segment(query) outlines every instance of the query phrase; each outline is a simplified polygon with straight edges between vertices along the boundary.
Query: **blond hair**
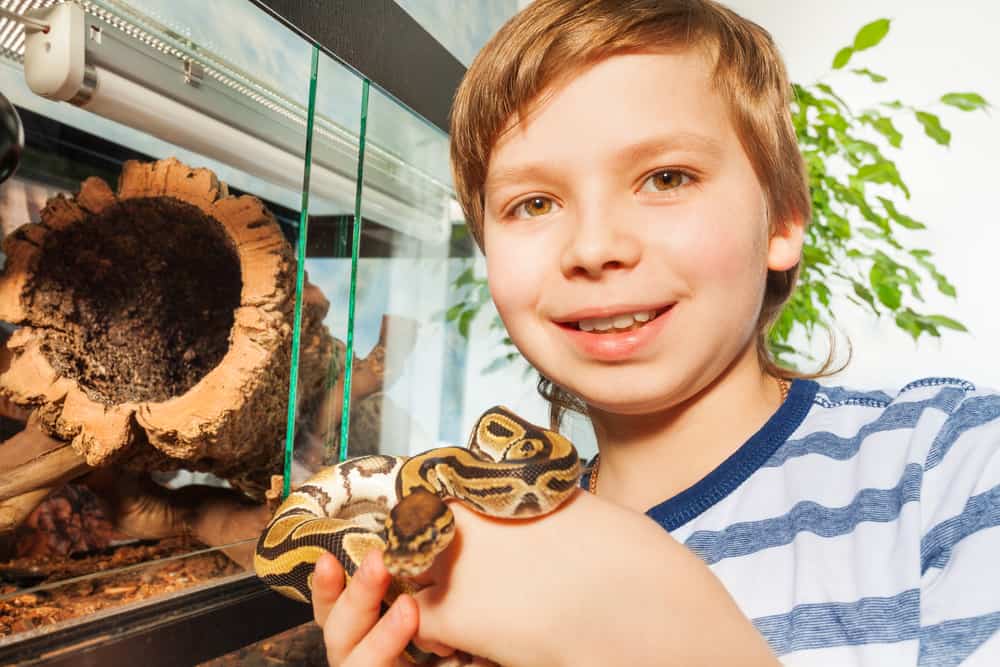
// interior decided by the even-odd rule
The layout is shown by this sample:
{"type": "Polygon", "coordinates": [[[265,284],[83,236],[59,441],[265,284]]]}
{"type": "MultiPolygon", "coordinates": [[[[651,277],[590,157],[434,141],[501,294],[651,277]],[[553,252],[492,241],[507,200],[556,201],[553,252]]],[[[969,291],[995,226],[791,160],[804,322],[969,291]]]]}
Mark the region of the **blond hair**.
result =
{"type": "MultiPolygon", "coordinates": [[[[700,48],[715,59],[712,83],[729,109],[730,118],[765,195],[771,232],[797,218],[807,225],[811,216],[811,200],[807,172],[798,145],[789,107],[792,90],[782,58],[768,31],[712,0],[536,0],[509,20],[475,57],[456,94],[451,114],[451,163],[457,194],[473,237],[483,251],[484,186],[492,149],[510,120],[521,116],[540,95],[575,73],[610,56],[626,52],[671,51],[700,48]]],[[[799,265],[785,271],[769,271],[763,303],[758,319],[757,352],[764,371],[778,377],[818,377],[830,366],[833,352],[818,374],[802,374],[779,365],[767,347],[767,333],[791,294],[799,273],[799,265]]],[[[582,402],[542,376],[538,391],[551,401],[554,426],[564,408],[586,411],[582,402]]]]}

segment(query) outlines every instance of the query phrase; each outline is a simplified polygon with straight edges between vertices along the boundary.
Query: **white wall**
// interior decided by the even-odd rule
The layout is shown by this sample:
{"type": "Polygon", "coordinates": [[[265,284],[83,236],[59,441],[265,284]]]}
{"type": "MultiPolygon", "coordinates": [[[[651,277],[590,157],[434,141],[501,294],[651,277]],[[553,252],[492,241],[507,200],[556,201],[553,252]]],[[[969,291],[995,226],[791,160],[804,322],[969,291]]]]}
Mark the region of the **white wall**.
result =
{"type": "MultiPolygon", "coordinates": [[[[1000,169],[1000,111],[965,113],[934,102],[942,93],[976,91],[1000,107],[1000,42],[995,34],[1000,26],[1000,4],[989,0],[969,0],[942,4],[928,0],[841,1],[731,0],[727,5],[770,31],[781,49],[794,82],[809,83],[828,73],[836,50],[852,41],[855,33],[863,24],[882,17],[893,19],[889,35],[877,48],[855,55],[850,66],[867,67],[890,79],[879,86],[851,74],[836,73],[825,79],[856,108],[895,98],[939,114],[952,135],[951,147],[945,150],[926,137],[917,122],[901,121],[896,125],[904,135],[903,151],[892,156],[913,197],[900,208],[929,227],[904,238],[908,246],[932,249],[939,268],[958,289],[957,301],[938,295],[928,280],[925,311],[948,315],[967,324],[970,334],[947,331],[940,341],[923,337],[917,345],[890,320],[880,321],[846,301],[836,302],[837,324],[853,344],[853,360],[846,370],[827,382],[865,387],[898,387],[912,379],[931,374],[955,375],[1000,388],[1000,295],[1000,215],[996,201],[998,173],[1000,169]]],[[[470,349],[466,419],[470,426],[476,414],[500,397],[530,418],[545,421],[546,404],[535,396],[533,382],[523,380],[516,370],[481,377],[477,372],[495,356],[495,350],[481,343],[470,349]]],[[[820,340],[814,353],[825,356],[825,340],[820,340]]],[[[473,328],[485,334],[485,316],[473,328]]],[[[585,437],[582,427],[571,429],[585,437]]]]}

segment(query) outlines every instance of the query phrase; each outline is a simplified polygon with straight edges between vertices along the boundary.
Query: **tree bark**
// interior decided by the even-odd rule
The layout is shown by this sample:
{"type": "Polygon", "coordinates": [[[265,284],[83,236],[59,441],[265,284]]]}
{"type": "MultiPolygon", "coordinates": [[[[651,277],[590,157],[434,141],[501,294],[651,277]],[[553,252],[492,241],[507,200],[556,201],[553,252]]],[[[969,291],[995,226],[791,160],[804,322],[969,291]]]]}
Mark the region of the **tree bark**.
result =
{"type": "MultiPolygon", "coordinates": [[[[262,500],[271,475],[280,472],[286,419],[294,298],[295,259],[272,214],[253,196],[230,197],[227,187],[208,169],[192,169],[173,159],[152,163],[126,162],[116,192],[98,178],[86,179],[76,197],[57,196],[48,202],[38,224],[23,225],[3,241],[7,262],[0,277],[0,319],[20,325],[7,342],[8,357],[0,361],[0,397],[34,412],[44,433],[69,443],[77,461],[93,468],[118,463],[140,470],[198,469],[215,473],[257,500],[262,500]]],[[[323,298],[303,317],[304,341],[310,345],[309,367],[302,370],[311,390],[320,387],[333,345],[322,321],[327,305],[323,298]]],[[[2,499],[52,484],[52,471],[34,481],[2,484],[2,499]]],[[[58,459],[69,466],[69,454],[58,459]]]]}

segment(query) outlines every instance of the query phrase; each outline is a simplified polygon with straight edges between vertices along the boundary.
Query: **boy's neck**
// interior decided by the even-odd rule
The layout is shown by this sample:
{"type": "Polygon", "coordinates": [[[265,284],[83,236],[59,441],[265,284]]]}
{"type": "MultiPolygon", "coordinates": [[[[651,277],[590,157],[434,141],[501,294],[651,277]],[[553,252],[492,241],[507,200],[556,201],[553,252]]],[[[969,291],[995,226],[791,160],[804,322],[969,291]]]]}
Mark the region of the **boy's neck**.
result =
{"type": "Polygon", "coordinates": [[[641,415],[624,415],[609,413],[592,408],[590,412],[600,450],[600,467],[598,495],[642,513],[696,483],[730,456],[767,422],[781,404],[781,388],[776,379],[762,372],[752,345],[733,365],[710,385],[684,402],[661,412],[641,415]]]}

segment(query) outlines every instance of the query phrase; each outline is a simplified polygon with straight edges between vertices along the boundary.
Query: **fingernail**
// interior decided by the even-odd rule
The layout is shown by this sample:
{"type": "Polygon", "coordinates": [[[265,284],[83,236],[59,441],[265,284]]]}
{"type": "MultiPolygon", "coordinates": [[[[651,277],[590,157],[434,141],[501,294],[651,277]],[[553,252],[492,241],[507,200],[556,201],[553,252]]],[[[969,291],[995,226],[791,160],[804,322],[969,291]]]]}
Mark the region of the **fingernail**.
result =
{"type": "Polygon", "coordinates": [[[322,576],[326,576],[328,566],[325,564],[326,560],[326,554],[322,554],[317,560],[314,567],[314,571],[317,575],[322,576]]]}
{"type": "Polygon", "coordinates": [[[373,578],[375,574],[375,560],[376,556],[375,552],[369,552],[364,559],[362,563],[362,574],[367,578],[373,578]]]}

